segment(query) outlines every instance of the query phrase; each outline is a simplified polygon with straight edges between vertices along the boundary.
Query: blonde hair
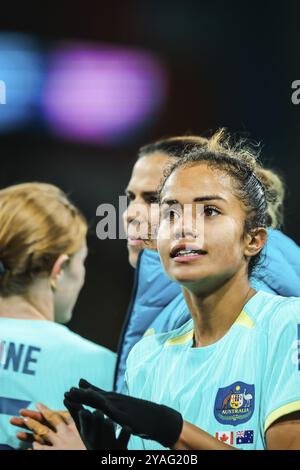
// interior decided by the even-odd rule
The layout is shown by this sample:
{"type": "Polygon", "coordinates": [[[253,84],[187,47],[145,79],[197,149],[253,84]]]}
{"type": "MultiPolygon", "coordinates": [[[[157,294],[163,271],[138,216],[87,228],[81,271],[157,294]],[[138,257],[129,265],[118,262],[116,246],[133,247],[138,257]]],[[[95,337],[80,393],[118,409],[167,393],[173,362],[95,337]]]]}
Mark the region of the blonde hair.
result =
{"type": "Polygon", "coordinates": [[[273,228],[279,228],[283,226],[284,222],[284,208],[285,186],[283,178],[273,169],[268,169],[264,167],[256,169],[256,172],[258,177],[263,184],[264,185],[267,199],[268,225],[273,228]]]}
{"type": "Polygon", "coordinates": [[[36,276],[49,275],[57,258],[62,254],[73,255],[80,249],[85,239],[87,231],[87,224],[85,219],[78,209],[71,203],[65,193],[55,186],[43,183],[27,183],[16,185],[0,190],[0,261],[3,272],[0,276],[0,295],[4,296],[24,294],[36,276]]]}

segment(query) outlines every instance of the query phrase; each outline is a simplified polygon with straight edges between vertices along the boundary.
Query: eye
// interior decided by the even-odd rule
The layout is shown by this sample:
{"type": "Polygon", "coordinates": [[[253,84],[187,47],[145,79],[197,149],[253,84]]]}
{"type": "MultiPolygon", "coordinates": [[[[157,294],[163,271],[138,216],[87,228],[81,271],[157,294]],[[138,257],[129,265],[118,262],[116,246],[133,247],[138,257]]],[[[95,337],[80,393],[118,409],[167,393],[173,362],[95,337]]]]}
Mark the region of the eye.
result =
{"type": "Polygon", "coordinates": [[[145,202],[148,204],[153,204],[158,202],[158,197],[154,195],[152,196],[148,196],[150,197],[145,198],[145,202]]]}
{"type": "Polygon", "coordinates": [[[135,199],[135,195],[134,194],[130,192],[126,192],[125,194],[127,198],[127,201],[130,202],[134,200],[135,199]]]}
{"type": "Polygon", "coordinates": [[[162,217],[163,219],[167,219],[167,218],[171,221],[180,216],[180,214],[172,208],[170,207],[165,209],[164,209],[162,213],[162,217]]]}
{"type": "Polygon", "coordinates": [[[204,212],[205,216],[212,217],[219,215],[221,213],[216,207],[212,206],[205,206],[204,208],[204,212]]]}

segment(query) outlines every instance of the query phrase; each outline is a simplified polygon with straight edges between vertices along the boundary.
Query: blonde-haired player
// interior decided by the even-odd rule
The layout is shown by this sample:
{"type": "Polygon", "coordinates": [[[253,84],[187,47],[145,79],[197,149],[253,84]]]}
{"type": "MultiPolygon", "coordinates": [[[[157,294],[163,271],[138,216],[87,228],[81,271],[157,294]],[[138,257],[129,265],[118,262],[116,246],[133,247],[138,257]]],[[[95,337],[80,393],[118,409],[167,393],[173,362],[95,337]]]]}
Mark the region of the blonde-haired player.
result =
{"type": "Polygon", "coordinates": [[[52,185],[39,183],[28,183],[12,186],[0,191],[0,381],[1,385],[0,400],[0,448],[16,448],[18,444],[14,429],[9,422],[10,417],[19,413],[19,408],[33,408],[36,401],[42,402],[55,409],[61,409],[63,405],[63,394],[67,387],[77,382],[81,375],[88,376],[108,390],[112,387],[115,358],[114,353],[87,340],[72,332],[62,324],[69,321],[78,296],[84,283],[85,273],[84,261],[87,255],[86,235],[87,231],[87,224],[83,216],[60,189],[52,185]]]}

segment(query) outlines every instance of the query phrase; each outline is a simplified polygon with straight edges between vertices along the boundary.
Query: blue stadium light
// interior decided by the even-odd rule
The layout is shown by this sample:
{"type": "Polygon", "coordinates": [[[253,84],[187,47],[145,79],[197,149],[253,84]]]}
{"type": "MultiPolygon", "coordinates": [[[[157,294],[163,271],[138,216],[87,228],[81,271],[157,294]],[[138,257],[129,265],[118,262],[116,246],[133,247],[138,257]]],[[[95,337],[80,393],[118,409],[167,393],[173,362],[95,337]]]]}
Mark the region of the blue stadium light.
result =
{"type": "Polygon", "coordinates": [[[43,77],[44,61],[33,38],[25,34],[13,33],[0,33],[0,132],[3,133],[25,125],[30,124],[39,106],[43,77]]]}
{"type": "Polygon", "coordinates": [[[6,85],[4,81],[0,80],[0,104],[6,104],[6,85]]]}

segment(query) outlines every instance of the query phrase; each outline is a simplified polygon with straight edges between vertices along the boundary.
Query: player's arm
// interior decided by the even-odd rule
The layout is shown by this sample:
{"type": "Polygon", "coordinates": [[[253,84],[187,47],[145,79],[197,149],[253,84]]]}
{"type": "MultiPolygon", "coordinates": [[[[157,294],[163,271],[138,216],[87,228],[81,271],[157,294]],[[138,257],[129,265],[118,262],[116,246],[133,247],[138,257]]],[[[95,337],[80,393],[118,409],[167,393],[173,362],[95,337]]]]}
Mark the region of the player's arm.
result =
{"type": "MultiPolygon", "coordinates": [[[[291,413],[282,417],[275,422],[267,429],[265,437],[267,450],[300,450],[300,411],[291,413]]],[[[190,423],[184,421],[182,431],[177,442],[173,447],[174,450],[237,450],[237,449],[219,441],[207,433],[190,423]]]]}
{"type": "Polygon", "coordinates": [[[263,390],[263,397],[261,405],[261,413],[263,418],[266,446],[268,450],[300,450],[300,357],[299,353],[300,341],[300,303],[299,299],[291,298],[280,304],[280,308],[272,312],[272,321],[269,326],[268,331],[268,354],[266,359],[264,375],[263,390]]]}
{"type": "Polygon", "coordinates": [[[177,442],[172,447],[172,449],[177,450],[239,450],[232,446],[226,444],[218,440],[206,432],[192,424],[186,421],[183,421],[183,425],[181,433],[177,442]]]}
{"type": "Polygon", "coordinates": [[[156,441],[165,447],[180,450],[233,450],[234,448],[219,441],[204,431],[185,421],[180,413],[173,409],[156,403],[117,393],[104,391],[82,379],[80,382],[80,388],[73,388],[64,395],[69,403],[78,403],[90,406],[101,411],[107,416],[121,426],[127,426],[131,431],[135,435],[156,441]]]}
{"type": "Polygon", "coordinates": [[[267,429],[266,434],[266,442],[268,450],[300,450],[300,410],[282,417],[275,422],[267,429]]]}

